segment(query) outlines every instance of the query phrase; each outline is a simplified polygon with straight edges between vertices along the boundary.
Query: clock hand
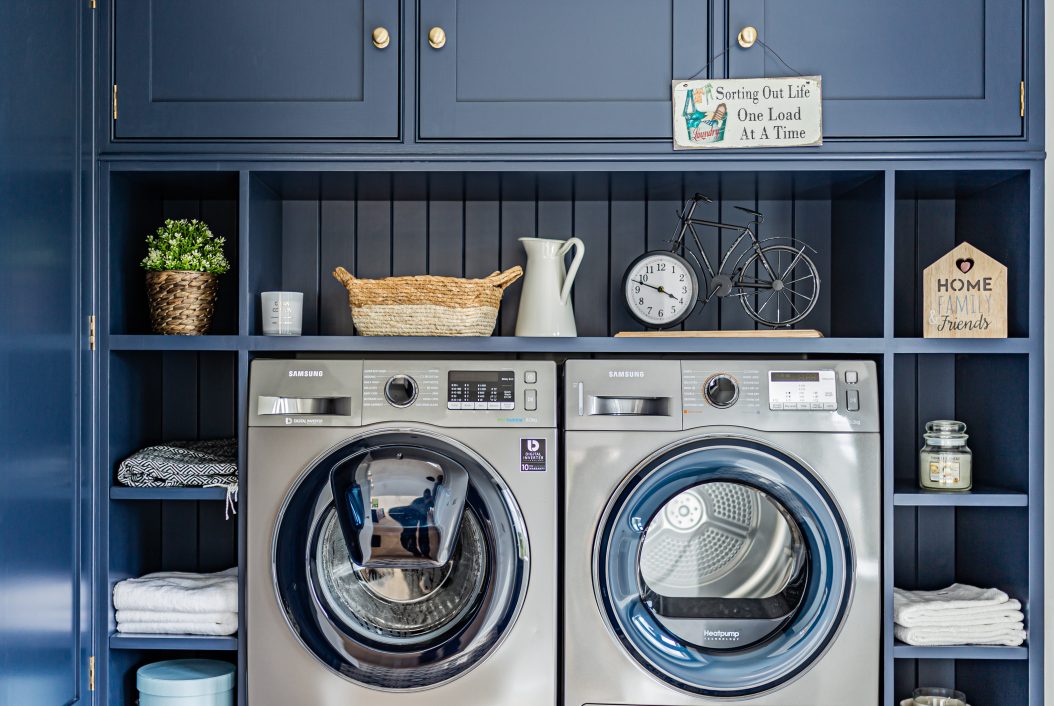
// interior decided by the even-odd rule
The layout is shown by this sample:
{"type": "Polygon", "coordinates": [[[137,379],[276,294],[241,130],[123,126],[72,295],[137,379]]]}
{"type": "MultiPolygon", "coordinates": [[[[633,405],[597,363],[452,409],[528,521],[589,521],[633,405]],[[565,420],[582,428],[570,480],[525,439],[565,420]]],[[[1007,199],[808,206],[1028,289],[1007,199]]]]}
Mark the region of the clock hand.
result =
{"type": "Polygon", "coordinates": [[[669,298],[677,300],[679,298],[674,295],[666,291],[664,287],[648,284],[640,280],[631,280],[634,282],[653,289],[669,297],[669,298]]]}

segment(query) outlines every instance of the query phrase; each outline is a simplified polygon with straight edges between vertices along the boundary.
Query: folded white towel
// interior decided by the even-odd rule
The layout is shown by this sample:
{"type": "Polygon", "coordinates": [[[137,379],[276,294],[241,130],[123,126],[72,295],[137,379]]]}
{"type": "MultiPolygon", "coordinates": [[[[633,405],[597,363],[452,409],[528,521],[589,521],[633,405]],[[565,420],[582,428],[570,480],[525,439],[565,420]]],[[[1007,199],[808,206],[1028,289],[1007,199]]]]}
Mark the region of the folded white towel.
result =
{"type": "Polygon", "coordinates": [[[896,639],[908,644],[918,646],[981,645],[994,645],[1019,646],[1026,640],[1026,632],[1020,622],[1011,626],[973,626],[941,628],[937,627],[918,627],[910,628],[899,625],[893,626],[896,639]]]}
{"type": "Polygon", "coordinates": [[[954,584],[946,588],[935,591],[908,591],[894,587],[894,623],[909,627],[927,624],[940,625],[962,625],[964,621],[985,611],[984,620],[996,623],[1007,622],[998,617],[1000,613],[1019,611],[1021,606],[1018,601],[1011,602],[1007,594],[997,589],[983,589],[960,584],[954,584]]]}
{"type": "Polygon", "coordinates": [[[232,635],[237,631],[238,623],[237,613],[221,613],[212,615],[200,621],[179,620],[175,621],[117,621],[117,630],[121,633],[146,634],[182,634],[220,636],[232,635]]]}
{"type": "Polygon", "coordinates": [[[115,610],[143,610],[148,611],[193,613],[238,612],[237,568],[233,568],[226,571],[210,574],[201,574],[182,572],[160,572],[122,581],[115,585],[113,594],[115,610]]]}
{"type": "Polygon", "coordinates": [[[141,622],[154,623],[186,623],[225,622],[229,621],[231,615],[237,617],[237,613],[223,612],[183,613],[179,612],[127,610],[117,610],[115,616],[116,623],[137,623],[141,622]]]}
{"type": "Polygon", "coordinates": [[[900,623],[905,627],[943,627],[954,626],[958,627],[975,626],[1007,626],[1022,622],[1024,618],[1018,601],[1012,599],[1003,605],[989,608],[969,609],[957,609],[917,614],[909,614],[906,623],[900,623]]]}

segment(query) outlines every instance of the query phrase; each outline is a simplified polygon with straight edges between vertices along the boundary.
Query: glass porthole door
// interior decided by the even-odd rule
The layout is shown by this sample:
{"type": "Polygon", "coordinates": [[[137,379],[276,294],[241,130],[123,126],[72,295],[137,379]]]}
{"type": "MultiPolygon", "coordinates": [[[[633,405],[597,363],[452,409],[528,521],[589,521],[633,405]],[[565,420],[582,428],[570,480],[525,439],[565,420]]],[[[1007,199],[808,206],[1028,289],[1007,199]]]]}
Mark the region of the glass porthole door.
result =
{"type": "Polygon", "coordinates": [[[700,439],[661,452],[632,473],[609,504],[598,531],[594,553],[594,581],[598,602],[613,634],[642,667],[675,689],[704,696],[750,696],[778,689],[809,669],[837,634],[852,596],[853,551],[841,514],[820,482],[800,462],[771,448],[746,439],[700,439]]]}
{"type": "Polygon", "coordinates": [[[288,497],[276,525],[272,555],[276,598],[294,635],[322,664],[349,680],[374,689],[400,691],[426,689],[454,680],[489,656],[516,622],[528,582],[529,543],[523,518],[508,488],[483,460],[455,441],[423,433],[387,432],[356,438],[333,450],[306,471],[288,497]],[[442,516],[446,512],[456,512],[456,523],[442,516]]]}

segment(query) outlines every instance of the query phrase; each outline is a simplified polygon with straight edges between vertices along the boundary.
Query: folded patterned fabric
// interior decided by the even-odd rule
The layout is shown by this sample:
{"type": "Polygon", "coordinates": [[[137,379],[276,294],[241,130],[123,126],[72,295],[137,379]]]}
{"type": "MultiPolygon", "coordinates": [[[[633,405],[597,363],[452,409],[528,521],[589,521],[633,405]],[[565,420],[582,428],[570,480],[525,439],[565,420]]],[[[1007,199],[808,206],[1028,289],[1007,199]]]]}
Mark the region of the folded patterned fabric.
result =
{"type": "Polygon", "coordinates": [[[1019,601],[1011,601],[1006,593],[995,588],[986,589],[960,584],[954,584],[946,588],[934,591],[908,591],[894,587],[894,623],[908,627],[926,624],[943,625],[962,625],[964,620],[983,611],[995,617],[990,622],[1002,623],[1007,621],[998,619],[1000,614],[1021,610],[1019,601]]]}
{"type": "Polygon", "coordinates": [[[237,630],[238,624],[238,618],[236,613],[219,613],[208,617],[219,617],[219,620],[207,619],[196,621],[117,621],[117,631],[123,633],[156,634],[184,634],[222,636],[234,634],[237,630]]]}
{"type": "Polygon", "coordinates": [[[1013,625],[985,626],[968,626],[943,628],[937,627],[918,627],[910,628],[899,625],[893,626],[896,639],[908,644],[918,646],[987,645],[1021,646],[1026,638],[1026,633],[1021,622],[1013,625]]]}
{"type": "Polygon", "coordinates": [[[114,607],[118,612],[125,610],[190,613],[236,613],[238,609],[237,569],[233,568],[219,573],[203,574],[183,572],[159,572],[121,581],[115,585],[113,593],[114,607]]]}
{"type": "Polygon", "coordinates": [[[235,439],[200,441],[177,441],[142,449],[123,461],[118,468],[117,479],[121,484],[133,487],[195,487],[218,486],[230,487],[237,485],[237,443],[235,439]]]}

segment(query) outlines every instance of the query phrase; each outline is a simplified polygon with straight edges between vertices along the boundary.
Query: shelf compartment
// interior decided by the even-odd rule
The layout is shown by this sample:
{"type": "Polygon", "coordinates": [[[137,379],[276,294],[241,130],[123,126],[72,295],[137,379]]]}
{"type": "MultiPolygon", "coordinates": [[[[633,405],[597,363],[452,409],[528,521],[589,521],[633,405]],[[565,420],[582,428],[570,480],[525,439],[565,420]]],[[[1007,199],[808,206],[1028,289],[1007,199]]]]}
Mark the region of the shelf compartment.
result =
{"type": "Polygon", "coordinates": [[[156,232],[166,219],[196,218],[208,224],[214,234],[225,238],[224,252],[231,265],[230,271],[219,277],[218,297],[210,334],[237,334],[239,305],[238,266],[239,217],[238,210],[239,176],[237,172],[149,172],[110,172],[108,195],[108,282],[102,287],[109,300],[109,318],[102,322],[110,334],[150,334],[150,326],[144,270],[139,265],[146,253],[145,237],[156,232]]]}
{"type": "Polygon", "coordinates": [[[989,487],[1025,494],[1029,491],[1030,464],[1029,411],[1029,356],[1024,354],[927,354],[897,354],[894,358],[894,412],[891,426],[894,440],[893,468],[895,483],[915,485],[918,477],[919,451],[925,443],[923,436],[925,423],[937,419],[954,419],[967,423],[968,445],[973,453],[973,481],[979,488],[989,487]]]}
{"type": "Polygon", "coordinates": [[[120,633],[114,633],[110,635],[109,642],[110,649],[125,650],[151,650],[234,651],[238,649],[238,639],[237,635],[229,636],[166,635],[120,633]]]}
{"type": "Polygon", "coordinates": [[[895,484],[894,497],[894,506],[943,506],[966,507],[1028,507],[1028,495],[1024,492],[980,485],[975,485],[971,491],[938,491],[922,489],[909,481],[899,481],[895,484]]]}
{"type": "Polygon", "coordinates": [[[897,337],[919,337],[923,330],[923,270],[961,242],[968,242],[1008,267],[1008,336],[1027,337],[1029,332],[1030,208],[1030,178],[1026,170],[897,171],[896,178],[894,218],[894,330],[897,337]]]}
{"type": "Polygon", "coordinates": [[[937,590],[958,583],[987,588],[998,588],[1021,602],[1025,616],[1025,629],[1031,630],[1029,607],[1029,512],[1019,507],[989,506],[896,506],[893,511],[893,585],[908,590],[937,590]]]}
{"type": "Polygon", "coordinates": [[[998,704],[1002,706],[1026,706],[1030,703],[1028,682],[1029,664],[1029,652],[1027,647],[980,646],[917,647],[895,642],[893,668],[893,694],[885,702],[896,704],[912,695],[914,689],[922,687],[955,688],[964,692],[970,704],[998,704]]]}
{"type": "MultiPolygon", "coordinates": [[[[526,262],[519,237],[582,238],[587,250],[574,289],[578,333],[589,338],[642,328],[628,316],[618,284],[630,262],[648,249],[667,248],[678,227],[678,212],[686,198],[699,191],[716,200],[700,207],[696,215],[740,224],[748,218],[735,205],[763,211],[766,219],[759,229],[759,238],[785,237],[817,248],[815,259],[823,288],[816,309],[797,326],[840,337],[881,337],[884,247],[884,173],[879,171],[550,173],[546,172],[252,172],[249,176],[248,316],[250,333],[261,333],[259,292],[280,289],[304,292],[304,333],[309,336],[348,336],[354,334],[345,290],[330,274],[340,264],[358,277],[422,274],[479,277],[526,262]]],[[[719,300],[692,314],[684,327],[699,330],[756,328],[735,298],[719,300]]],[[[508,337],[514,333],[521,287],[518,283],[505,291],[496,333],[508,337]]],[[[732,243],[732,231],[721,234],[703,229],[699,235],[711,260],[732,243]]]]}
{"type": "Polygon", "coordinates": [[[110,499],[115,500],[142,501],[225,501],[227,494],[225,489],[216,487],[204,488],[190,487],[186,488],[178,487],[146,488],[119,486],[113,486],[110,490],[110,499]]]}

